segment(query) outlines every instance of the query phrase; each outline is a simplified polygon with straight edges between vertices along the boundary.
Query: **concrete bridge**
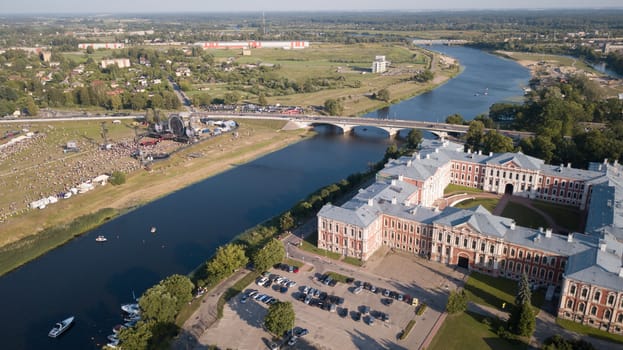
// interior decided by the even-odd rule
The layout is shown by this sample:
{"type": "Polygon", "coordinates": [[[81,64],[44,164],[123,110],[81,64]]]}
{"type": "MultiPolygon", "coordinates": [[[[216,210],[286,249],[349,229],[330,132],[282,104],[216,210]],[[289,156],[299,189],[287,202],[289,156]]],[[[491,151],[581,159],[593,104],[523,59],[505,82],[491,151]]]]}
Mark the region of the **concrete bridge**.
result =
{"type": "MultiPolygon", "coordinates": [[[[453,124],[408,120],[386,119],[379,119],[356,117],[322,116],[317,116],[297,115],[299,116],[272,114],[270,115],[246,114],[237,115],[233,114],[213,115],[192,114],[196,116],[224,119],[256,119],[279,120],[286,120],[302,128],[309,127],[316,125],[330,125],[338,128],[342,130],[344,134],[348,134],[356,127],[371,127],[381,129],[388,133],[390,138],[398,134],[401,130],[410,129],[418,129],[428,131],[435,134],[440,137],[450,134],[465,134],[468,130],[470,126],[453,124]]],[[[526,138],[534,135],[535,133],[510,130],[503,130],[493,129],[504,135],[516,139],[526,138]]],[[[487,131],[492,129],[484,129],[487,131]]]]}
{"type": "Polygon", "coordinates": [[[447,46],[454,45],[461,45],[469,43],[470,42],[466,40],[456,39],[417,39],[413,40],[413,45],[449,45],[447,46]]]}

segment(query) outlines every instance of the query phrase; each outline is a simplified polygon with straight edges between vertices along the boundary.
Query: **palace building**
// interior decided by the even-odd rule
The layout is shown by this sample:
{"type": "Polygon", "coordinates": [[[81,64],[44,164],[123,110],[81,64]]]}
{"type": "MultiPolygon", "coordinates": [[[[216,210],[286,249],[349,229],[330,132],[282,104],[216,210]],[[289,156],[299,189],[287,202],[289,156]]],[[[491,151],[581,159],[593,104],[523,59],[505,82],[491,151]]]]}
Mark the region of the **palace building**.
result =
{"type": "Polygon", "coordinates": [[[517,279],[524,273],[528,275],[533,286],[547,288],[549,298],[560,289],[558,316],[623,335],[623,168],[616,162],[592,163],[587,171],[569,166],[544,164],[542,160],[519,153],[486,154],[463,151],[463,145],[444,141],[425,140],[418,151],[411,156],[389,161],[377,174],[376,183],[358,192],[351,200],[341,206],[325,205],[318,213],[318,247],[365,260],[383,245],[431,260],[506,278],[517,279]],[[500,194],[507,194],[572,206],[587,211],[585,232],[556,233],[550,228],[533,229],[519,226],[511,219],[492,214],[483,207],[464,209],[447,206],[442,192],[450,184],[462,185],[500,194]]]}

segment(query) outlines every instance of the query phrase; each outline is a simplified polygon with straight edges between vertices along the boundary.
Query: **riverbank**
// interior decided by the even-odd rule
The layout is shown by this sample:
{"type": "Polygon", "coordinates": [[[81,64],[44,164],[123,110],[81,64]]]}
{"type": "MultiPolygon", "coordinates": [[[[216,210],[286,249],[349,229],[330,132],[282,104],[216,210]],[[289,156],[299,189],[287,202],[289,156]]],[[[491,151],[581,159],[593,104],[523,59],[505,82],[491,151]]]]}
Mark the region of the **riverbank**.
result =
{"type": "MultiPolygon", "coordinates": [[[[3,255],[10,254],[10,261],[4,261],[1,273],[5,273],[66,242],[78,234],[64,235],[61,240],[54,240],[53,244],[46,244],[45,235],[37,236],[41,233],[56,227],[69,226],[76,218],[94,213],[103,208],[111,208],[114,213],[124,213],[157,199],[210,177],[314,135],[310,130],[281,130],[286,122],[262,121],[245,121],[240,122],[237,138],[232,135],[225,135],[194,145],[172,155],[169,159],[154,164],[150,171],[141,170],[128,174],[126,183],[119,186],[106,185],[86,194],[62,201],[45,210],[33,211],[13,218],[2,224],[3,255]],[[37,246],[37,254],[21,254],[32,247],[37,246]]],[[[95,227],[90,225],[83,233],[95,227]]]]}

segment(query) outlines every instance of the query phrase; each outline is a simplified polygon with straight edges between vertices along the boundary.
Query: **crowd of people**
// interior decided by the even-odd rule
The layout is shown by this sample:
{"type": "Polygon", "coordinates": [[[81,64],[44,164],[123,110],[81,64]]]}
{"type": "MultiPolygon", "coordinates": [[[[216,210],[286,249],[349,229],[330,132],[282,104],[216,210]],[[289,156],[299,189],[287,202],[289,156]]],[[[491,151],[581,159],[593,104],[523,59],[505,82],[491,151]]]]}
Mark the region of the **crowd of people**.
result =
{"type": "MultiPolygon", "coordinates": [[[[77,138],[75,152],[64,152],[64,144],[55,145],[54,141],[58,139],[66,141],[76,135],[62,129],[49,128],[36,134],[32,138],[6,147],[0,154],[0,188],[3,188],[3,195],[0,199],[0,223],[15,215],[24,213],[30,209],[29,204],[34,201],[51,196],[62,198],[62,194],[82,183],[87,182],[100,175],[120,171],[127,174],[135,171],[143,167],[140,158],[131,156],[136,153],[137,147],[132,138],[120,139],[110,143],[110,147],[105,147],[87,138],[77,138]]],[[[154,146],[142,147],[143,153],[148,154],[152,152],[168,152],[178,146],[174,141],[167,141],[154,146]]]]}

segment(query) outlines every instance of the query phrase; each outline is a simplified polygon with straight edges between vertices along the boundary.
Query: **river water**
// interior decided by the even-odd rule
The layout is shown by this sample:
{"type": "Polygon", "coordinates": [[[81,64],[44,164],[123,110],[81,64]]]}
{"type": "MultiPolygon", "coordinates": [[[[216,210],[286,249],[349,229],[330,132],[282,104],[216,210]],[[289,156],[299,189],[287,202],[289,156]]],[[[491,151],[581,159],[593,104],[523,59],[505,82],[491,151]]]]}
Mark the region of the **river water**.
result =
{"type": "MultiPolygon", "coordinates": [[[[133,290],[138,295],[164,277],[174,273],[186,274],[212,254],[217,247],[229,241],[237,234],[287,209],[314,190],[344,178],[354,172],[365,170],[370,164],[381,159],[389,141],[378,137],[356,137],[325,134],[293,145],[218,175],[139,208],[92,231],[0,278],[0,336],[3,349],[92,349],[101,346],[114,325],[121,322],[119,304],[131,301],[133,290]],[[70,315],[76,315],[76,323],[70,331],[58,339],[47,338],[47,333],[54,323],[70,315]],[[96,243],[94,239],[101,234],[108,237],[108,243],[96,243]],[[155,234],[149,233],[152,226],[158,227],[155,234]]],[[[527,72],[517,64],[479,51],[460,47],[435,48],[459,59],[466,67],[464,73],[435,91],[391,107],[392,118],[409,119],[435,120],[429,116],[443,116],[459,112],[467,119],[487,110],[490,103],[521,95],[520,85],[527,85],[527,72]],[[473,96],[475,91],[483,91],[487,86],[489,91],[488,96],[473,96]]]]}

